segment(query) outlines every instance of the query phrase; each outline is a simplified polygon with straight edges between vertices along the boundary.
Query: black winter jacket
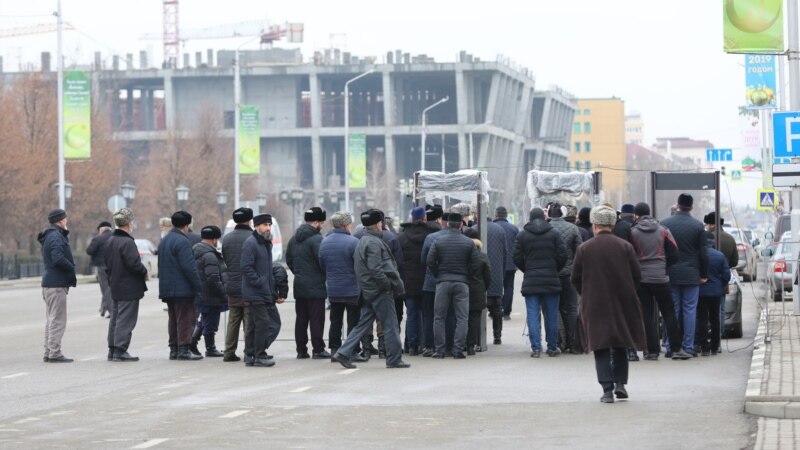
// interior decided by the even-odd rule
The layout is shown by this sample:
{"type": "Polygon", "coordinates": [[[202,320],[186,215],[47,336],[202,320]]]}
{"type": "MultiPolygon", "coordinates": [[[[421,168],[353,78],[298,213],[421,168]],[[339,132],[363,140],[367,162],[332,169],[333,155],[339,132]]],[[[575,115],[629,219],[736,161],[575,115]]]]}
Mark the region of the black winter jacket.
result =
{"type": "Polygon", "coordinates": [[[158,245],[159,298],[164,299],[177,299],[193,302],[203,289],[196,269],[195,260],[189,240],[180,230],[173,228],[164,237],[158,245]]]}
{"type": "Polygon", "coordinates": [[[402,224],[403,230],[399,235],[398,239],[402,252],[404,269],[403,274],[406,296],[413,299],[421,299],[424,280],[427,267],[423,262],[421,258],[423,246],[426,237],[435,231],[424,222],[410,223],[402,224]]]}
{"type": "Polygon", "coordinates": [[[273,298],[278,299],[278,298],[287,299],[289,290],[288,279],[288,275],[285,268],[281,264],[277,263],[272,265],[273,298]]]}
{"type": "Polygon", "coordinates": [[[498,218],[493,222],[502,228],[505,234],[506,246],[506,261],[504,265],[504,271],[516,271],[517,269],[513,261],[513,252],[514,244],[517,235],[520,231],[518,227],[512,224],[505,219],[498,218]]]}
{"type": "Polygon", "coordinates": [[[503,295],[505,271],[504,267],[507,258],[506,239],[506,234],[503,228],[499,225],[494,223],[489,219],[487,219],[487,235],[485,245],[486,251],[492,270],[490,283],[487,286],[487,296],[498,297],[503,295]]]}
{"type": "Polygon", "coordinates": [[[222,253],[223,259],[227,267],[227,274],[228,278],[225,284],[225,289],[227,294],[234,297],[242,298],[242,273],[240,265],[243,245],[246,239],[252,235],[253,231],[248,225],[241,224],[237,224],[234,229],[224,236],[222,240],[222,253]]]}
{"type": "Polygon", "coordinates": [[[491,266],[487,254],[480,252],[480,259],[479,270],[471,275],[468,285],[469,287],[469,311],[480,311],[487,307],[487,287],[491,281],[491,266]]]}
{"type": "Polygon", "coordinates": [[[307,224],[303,224],[297,230],[295,234],[290,240],[287,247],[286,260],[288,267],[294,274],[294,299],[322,299],[327,298],[326,279],[326,274],[319,261],[319,249],[323,238],[317,229],[307,224]]]}
{"type": "Polygon", "coordinates": [[[632,244],[632,239],[631,230],[633,226],[634,222],[632,217],[625,216],[620,218],[616,223],[612,231],[614,235],[632,244]]]}
{"type": "Polygon", "coordinates": [[[707,278],[708,272],[708,255],[706,249],[707,244],[703,225],[699,220],[695,219],[687,212],[680,211],[660,223],[672,233],[678,248],[678,262],[668,268],[670,284],[674,286],[684,285],[693,286],[700,285],[700,278],[707,278]]]}
{"type": "Polygon", "coordinates": [[[113,232],[111,231],[106,231],[95,236],[91,241],[85,252],[91,257],[91,265],[97,267],[101,268],[105,267],[105,262],[104,247],[106,243],[110,238],[113,232]]]}
{"type": "Polygon", "coordinates": [[[53,288],[74,287],[77,283],[75,265],[69,244],[68,237],[69,231],[61,228],[55,225],[51,225],[51,227],[38,234],[38,240],[42,247],[42,253],[45,270],[42,279],[41,286],[45,288],[53,288]]]}
{"type": "Polygon", "coordinates": [[[116,301],[131,301],[140,300],[147,290],[146,282],[147,270],[141,262],[141,258],[133,237],[125,231],[118,229],[111,233],[105,233],[110,236],[106,241],[104,251],[104,259],[101,270],[105,270],[108,276],[112,297],[116,301]]]}
{"type": "Polygon", "coordinates": [[[222,307],[228,305],[226,294],[225,285],[227,281],[226,265],[220,252],[210,245],[203,242],[193,245],[193,252],[195,257],[197,272],[199,276],[203,287],[202,291],[197,297],[195,301],[197,304],[215,307],[222,307]]]}
{"type": "Polygon", "coordinates": [[[459,229],[449,227],[444,234],[433,242],[427,257],[427,264],[430,268],[438,283],[447,281],[468,283],[471,276],[479,271],[480,261],[480,252],[471,239],[463,235],[459,229]]]}
{"type": "Polygon", "coordinates": [[[244,242],[240,264],[243,276],[242,285],[242,300],[249,302],[260,302],[273,303],[275,298],[273,284],[272,243],[266,240],[254,230],[249,238],[244,242]]]}
{"type": "Polygon", "coordinates": [[[376,232],[366,231],[359,241],[354,258],[354,265],[360,291],[361,298],[366,302],[371,302],[382,295],[389,295],[395,298],[402,298],[405,294],[404,285],[397,269],[397,265],[389,247],[384,241],[381,235],[376,232]]]}
{"type": "Polygon", "coordinates": [[[568,253],[556,230],[547,222],[542,219],[537,219],[526,224],[523,229],[518,235],[515,244],[513,258],[516,265],[524,274],[521,292],[523,296],[553,293],[561,292],[561,283],[558,274],[568,261],[568,253]]]}

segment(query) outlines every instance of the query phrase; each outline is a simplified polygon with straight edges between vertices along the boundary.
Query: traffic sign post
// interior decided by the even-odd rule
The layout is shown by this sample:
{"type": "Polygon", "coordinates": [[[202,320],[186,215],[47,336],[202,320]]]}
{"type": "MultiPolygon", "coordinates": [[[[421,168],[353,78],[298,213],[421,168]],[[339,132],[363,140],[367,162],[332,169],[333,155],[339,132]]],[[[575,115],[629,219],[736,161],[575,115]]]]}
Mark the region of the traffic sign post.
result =
{"type": "Polygon", "coordinates": [[[776,191],[772,189],[758,189],[758,210],[769,211],[774,210],[776,206],[776,191]]]}

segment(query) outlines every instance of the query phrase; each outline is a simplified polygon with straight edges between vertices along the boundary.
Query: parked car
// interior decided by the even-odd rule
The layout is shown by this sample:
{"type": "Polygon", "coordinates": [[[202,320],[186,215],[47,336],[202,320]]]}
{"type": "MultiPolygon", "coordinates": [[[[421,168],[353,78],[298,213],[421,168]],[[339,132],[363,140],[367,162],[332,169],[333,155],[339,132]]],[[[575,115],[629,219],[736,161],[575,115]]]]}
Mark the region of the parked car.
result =
{"type": "Polygon", "coordinates": [[[737,228],[731,228],[726,231],[731,234],[735,239],[739,257],[739,261],[736,267],[738,274],[742,276],[745,281],[751,282],[757,280],[758,259],[755,250],[742,230],[737,228]]]}
{"type": "MultiPolygon", "coordinates": [[[[272,231],[273,240],[272,238],[273,247],[272,251],[273,261],[276,262],[282,261],[284,257],[282,241],[282,237],[279,224],[273,216],[272,231]]],[[[229,220],[226,225],[223,236],[231,231],[235,228],[236,224],[233,220],[229,220]]],[[[221,246],[221,239],[220,244],[221,246]]]]}
{"type": "Polygon", "coordinates": [[[157,252],[157,248],[149,239],[135,239],[136,244],[141,258],[142,263],[148,271],[148,275],[152,278],[158,276],[158,262],[156,254],[157,252]]]}
{"type": "Polygon", "coordinates": [[[770,258],[767,267],[767,282],[774,301],[780,301],[785,298],[790,299],[788,293],[792,292],[792,277],[794,260],[797,259],[798,247],[795,243],[791,242],[791,231],[787,231],[782,236],[777,246],[773,248],[769,247],[762,250],[762,255],[770,258]]]}
{"type": "Polygon", "coordinates": [[[742,229],[743,232],[747,240],[751,244],[755,251],[757,259],[760,255],[760,252],[763,247],[761,239],[758,233],[751,229],[742,229]]]}
{"type": "Polygon", "coordinates": [[[728,292],[725,297],[725,317],[723,331],[723,338],[740,338],[743,336],[742,323],[742,291],[740,279],[735,269],[731,269],[731,279],[728,284],[728,292]]]}
{"type": "Polygon", "coordinates": [[[765,241],[767,241],[764,248],[773,248],[773,253],[783,236],[787,231],[791,231],[791,217],[789,213],[784,213],[776,219],[774,231],[765,232],[765,241]]]}

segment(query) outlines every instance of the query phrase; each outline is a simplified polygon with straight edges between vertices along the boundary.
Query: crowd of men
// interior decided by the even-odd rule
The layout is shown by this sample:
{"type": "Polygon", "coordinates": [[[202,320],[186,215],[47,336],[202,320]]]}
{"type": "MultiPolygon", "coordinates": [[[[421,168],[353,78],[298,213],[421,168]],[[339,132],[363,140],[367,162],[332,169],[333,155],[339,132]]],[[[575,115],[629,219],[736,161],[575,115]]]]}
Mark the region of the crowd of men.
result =
{"type": "MultiPolygon", "coordinates": [[[[494,345],[502,345],[503,322],[510,319],[516,271],[523,272],[521,293],[525,300],[531,356],[594,352],[603,403],[627,397],[628,361],[636,361],[640,350],[646,360],[658,360],[661,350],[659,311],[664,325],[666,357],[681,360],[718,353],[726,287],[738,258],[734,240],[721,229],[721,252],[714,249],[714,213],[705,216],[706,227],[690,215],[694,201],[688,193],[679,195],[674,214],[658,223],[647,204],[623,205],[619,212],[605,204],[591,209],[553,203],[530,210],[529,219],[521,230],[509,222],[506,208],[497,206],[494,218],[483,218],[467,204],[457,204],[445,211],[440,206],[416,207],[398,234],[388,230],[383,212],[374,208],[360,214],[357,227],[350,212],[338,211],[330,217],[319,207],[310,208],[286,248],[286,264],[294,276],[296,358],[330,360],[350,369],[376,355],[390,368],[409,368],[402,355],[462,359],[481,351],[481,314],[488,308],[494,345]],[[326,304],[331,314],[327,347],[324,338],[326,304]],[[541,322],[547,339],[541,343],[541,322]],[[328,221],[331,229],[322,235],[328,221]]],[[[193,216],[181,210],[161,222],[163,236],[158,246],[159,298],[167,305],[169,360],[193,361],[204,358],[197,345],[203,337],[206,357],[221,357],[224,362],[242,361],[236,353],[240,329],[244,328],[244,365],[268,368],[276,363],[267,351],[280,333],[281,319],[278,307],[289,296],[288,275],[282,264],[272,264],[272,216],[241,207],[232,213],[236,227],[223,238],[220,228],[211,225],[201,228],[199,236],[189,231],[193,216]],[[225,347],[218,350],[215,338],[222,312],[229,311],[225,347]]],[[[113,224],[103,221],[87,250],[98,270],[102,298],[100,314],[110,313],[107,342],[109,361],[138,361],[128,351],[148,277],[132,236],[134,211],[124,207],[113,214],[113,224]]],[[[75,266],[69,246],[66,211],[57,208],[48,215],[51,226],[39,235],[46,269],[42,281],[46,313],[44,362],[72,362],[60,350],[66,323],[66,299],[69,288],[76,285],[75,266]]]]}

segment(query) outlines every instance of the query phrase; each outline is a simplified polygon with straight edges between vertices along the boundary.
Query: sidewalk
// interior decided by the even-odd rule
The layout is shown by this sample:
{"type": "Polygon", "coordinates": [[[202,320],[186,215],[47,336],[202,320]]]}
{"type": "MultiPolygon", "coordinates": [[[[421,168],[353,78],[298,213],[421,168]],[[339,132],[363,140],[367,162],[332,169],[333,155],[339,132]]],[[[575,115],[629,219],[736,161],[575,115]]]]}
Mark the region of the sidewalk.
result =
{"type": "MultiPolygon", "coordinates": [[[[28,288],[40,286],[41,282],[41,277],[25,277],[27,278],[22,278],[10,280],[0,280],[0,290],[28,288]]],[[[77,280],[78,284],[88,284],[97,282],[95,275],[78,275],[77,280]]]]}
{"type": "Polygon", "coordinates": [[[745,398],[745,412],[758,416],[758,431],[755,449],[769,449],[794,448],[800,435],[800,420],[792,420],[800,418],[800,340],[800,316],[792,316],[792,303],[788,302],[784,305],[773,304],[768,317],[762,312],[757,333],[755,338],[752,362],[745,398]]]}

